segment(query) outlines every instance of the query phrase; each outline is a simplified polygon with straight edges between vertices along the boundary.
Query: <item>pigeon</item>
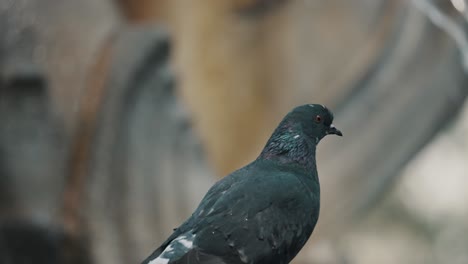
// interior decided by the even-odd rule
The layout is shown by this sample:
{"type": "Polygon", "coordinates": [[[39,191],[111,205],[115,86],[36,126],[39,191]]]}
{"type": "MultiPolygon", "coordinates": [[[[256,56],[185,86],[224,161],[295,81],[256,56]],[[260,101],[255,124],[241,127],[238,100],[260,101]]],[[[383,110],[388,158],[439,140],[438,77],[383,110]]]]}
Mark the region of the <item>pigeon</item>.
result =
{"type": "Polygon", "coordinates": [[[324,106],[319,104],[307,104],[295,108],[286,115],[275,130],[256,160],[223,178],[211,187],[191,216],[171,234],[166,241],[141,263],[144,264],[194,264],[198,263],[211,264],[288,264],[300,251],[311,235],[319,217],[320,201],[320,189],[316,163],[316,147],[320,140],[327,135],[343,135],[332,123],[334,114],[324,106]]]}

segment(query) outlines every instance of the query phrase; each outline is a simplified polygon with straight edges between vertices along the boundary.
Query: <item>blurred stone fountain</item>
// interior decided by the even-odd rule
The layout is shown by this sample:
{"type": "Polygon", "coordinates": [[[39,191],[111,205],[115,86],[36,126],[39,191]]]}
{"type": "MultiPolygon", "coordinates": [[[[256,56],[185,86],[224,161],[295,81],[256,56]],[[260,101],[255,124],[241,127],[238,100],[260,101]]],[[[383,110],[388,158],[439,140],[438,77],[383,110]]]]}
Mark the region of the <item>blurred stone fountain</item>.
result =
{"type": "MultiPolygon", "coordinates": [[[[0,227],[8,227],[11,219],[19,219],[35,227],[29,234],[46,237],[56,252],[65,249],[54,245],[69,238],[75,253],[85,249],[93,263],[137,263],[187,216],[214,180],[254,158],[281,117],[294,105],[311,102],[321,102],[334,110],[337,124],[346,134],[342,140],[327,140],[320,148],[319,167],[323,189],[322,215],[313,237],[295,262],[304,263],[467,263],[467,211],[466,202],[468,144],[467,67],[467,17],[466,0],[371,1],[367,0],[297,1],[278,0],[206,1],[125,0],[113,1],[0,0],[0,27],[6,35],[0,42],[0,173],[0,227]]],[[[16,227],[7,229],[3,238],[7,238],[16,227]]],[[[9,249],[3,246],[0,235],[0,251],[9,249]]]]}

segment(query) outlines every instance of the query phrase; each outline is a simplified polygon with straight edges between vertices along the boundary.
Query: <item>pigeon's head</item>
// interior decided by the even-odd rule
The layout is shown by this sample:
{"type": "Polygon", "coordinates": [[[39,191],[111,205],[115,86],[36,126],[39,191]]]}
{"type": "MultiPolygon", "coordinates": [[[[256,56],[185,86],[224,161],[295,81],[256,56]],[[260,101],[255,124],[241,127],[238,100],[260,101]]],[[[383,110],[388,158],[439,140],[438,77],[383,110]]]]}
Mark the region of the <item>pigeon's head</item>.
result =
{"type": "Polygon", "coordinates": [[[278,158],[284,162],[296,161],[307,166],[315,163],[315,147],[321,139],[327,135],[335,135],[342,136],[342,133],[332,124],[333,120],[333,114],[325,106],[318,104],[309,104],[296,107],[286,115],[268,141],[259,158],[262,159],[276,159],[278,158]]]}
{"type": "Polygon", "coordinates": [[[297,132],[297,137],[304,136],[313,140],[317,143],[321,139],[327,135],[335,135],[342,136],[342,132],[339,130],[332,124],[333,120],[333,115],[331,111],[323,105],[317,104],[309,104],[305,105],[299,106],[292,110],[284,119],[282,123],[286,127],[289,132],[297,132]]]}

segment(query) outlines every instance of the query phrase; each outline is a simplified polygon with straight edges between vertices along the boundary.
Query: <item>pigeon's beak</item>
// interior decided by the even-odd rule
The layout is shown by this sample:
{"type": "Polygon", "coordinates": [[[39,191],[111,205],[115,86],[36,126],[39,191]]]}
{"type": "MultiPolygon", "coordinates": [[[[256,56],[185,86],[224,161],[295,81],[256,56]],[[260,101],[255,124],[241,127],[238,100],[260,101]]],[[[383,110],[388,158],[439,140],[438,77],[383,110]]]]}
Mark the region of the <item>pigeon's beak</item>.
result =
{"type": "Polygon", "coordinates": [[[342,132],[336,128],[333,124],[331,124],[327,131],[327,134],[332,134],[340,136],[343,136],[342,132]]]}

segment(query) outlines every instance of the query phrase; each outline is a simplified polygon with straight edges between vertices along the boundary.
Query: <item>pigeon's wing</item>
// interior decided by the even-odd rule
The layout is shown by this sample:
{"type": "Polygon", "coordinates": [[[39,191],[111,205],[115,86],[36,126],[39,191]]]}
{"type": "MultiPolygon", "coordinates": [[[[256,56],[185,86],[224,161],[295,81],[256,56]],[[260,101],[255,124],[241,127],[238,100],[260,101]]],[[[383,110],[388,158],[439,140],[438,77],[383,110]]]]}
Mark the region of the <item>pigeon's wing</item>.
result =
{"type": "Polygon", "coordinates": [[[232,177],[227,177],[213,185],[202,200],[200,204],[191,217],[187,220],[171,234],[168,239],[141,263],[144,264],[169,263],[182,263],[187,260],[194,261],[194,257],[196,257],[198,262],[189,262],[192,263],[218,263],[222,264],[224,262],[212,262],[219,258],[208,254],[200,252],[196,249],[188,248],[184,248],[183,244],[180,246],[180,241],[188,236],[192,238],[190,233],[194,225],[200,221],[200,219],[204,219],[209,211],[207,208],[212,208],[214,204],[229,189],[240,175],[237,171],[232,177]],[[174,248],[178,249],[177,254],[174,254],[174,248]]]}
{"type": "Polygon", "coordinates": [[[310,195],[316,191],[309,189],[290,172],[282,172],[253,168],[248,166],[226,177],[214,185],[205,196],[199,206],[188,220],[171,235],[143,264],[200,263],[226,263],[233,264],[250,263],[285,263],[294,257],[308,238],[315,224],[317,215],[313,213],[318,207],[318,199],[314,200],[310,195]]]}
{"type": "MultiPolygon", "coordinates": [[[[167,247],[168,245],[174,238],[171,237],[159,247],[151,253],[151,255],[146,258],[141,264],[147,264],[154,263],[152,264],[156,263],[152,261],[155,261],[162,254],[167,247]]],[[[174,233],[173,234],[174,236],[174,233]]]]}
{"type": "Polygon", "coordinates": [[[220,196],[211,208],[204,208],[207,212],[194,227],[197,233],[197,246],[217,256],[221,256],[225,259],[233,255],[247,263],[283,263],[293,258],[306,242],[313,230],[317,220],[319,207],[319,197],[318,183],[312,186],[315,190],[309,187],[289,172],[281,172],[275,171],[271,174],[267,171],[260,171],[263,173],[245,175],[242,180],[238,181],[227,190],[224,195],[220,196]],[[284,258],[284,262],[277,262],[279,258],[284,258]]]}
{"type": "Polygon", "coordinates": [[[171,264],[234,264],[231,262],[226,262],[220,257],[205,253],[197,249],[193,249],[179,259],[178,260],[169,262],[171,264]]]}
{"type": "Polygon", "coordinates": [[[186,263],[184,262],[177,262],[182,259],[190,252],[195,248],[193,244],[195,235],[189,232],[176,236],[173,240],[172,236],[167,240],[171,239],[166,246],[166,242],[142,263],[155,264],[180,263],[186,263]]]}
{"type": "Polygon", "coordinates": [[[142,263],[151,264],[199,264],[244,264],[236,255],[224,256],[220,256],[208,253],[198,248],[195,244],[195,235],[189,232],[181,235],[170,242],[164,249],[161,248],[157,250],[142,263]]]}

